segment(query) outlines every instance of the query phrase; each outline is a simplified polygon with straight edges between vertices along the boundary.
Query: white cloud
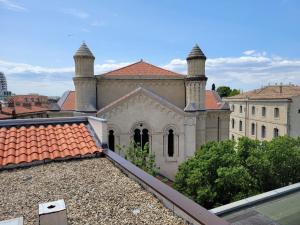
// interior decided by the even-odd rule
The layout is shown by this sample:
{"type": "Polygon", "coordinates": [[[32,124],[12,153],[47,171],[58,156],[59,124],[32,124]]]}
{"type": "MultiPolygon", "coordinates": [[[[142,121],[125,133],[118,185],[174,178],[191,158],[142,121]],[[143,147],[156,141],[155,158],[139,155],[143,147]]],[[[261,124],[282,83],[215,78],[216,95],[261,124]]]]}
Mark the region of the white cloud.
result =
{"type": "MultiPolygon", "coordinates": [[[[258,52],[256,52],[249,56],[242,55],[239,57],[233,57],[211,58],[206,60],[206,74],[208,78],[208,89],[213,82],[217,85],[228,85],[234,88],[248,90],[260,87],[269,83],[287,83],[291,82],[300,85],[300,60],[294,59],[288,59],[277,56],[271,56],[258,52]]],[[[0,70],[6,74],[8,81],[9,89],[17,93],[38,92],[42,94],[55,95],[59,95],[66,90],[73,89],[72,77],[74,74],[74,67],[58,67],[60,68],[38,66],[29,64],[10,62],[4,60],[0,60],[0,70]]],[[[119,62],[109,59],[100,64],[95,64],[95,74],[100,74],[123,67],[132,62],[119,62]]],[[[187,67],[185,59],[172,59],[169,63],[161,66],[164,68],[186,74],[187,67]]]]}
{"type": "Polygon", "coordinates": [[[54,68],[38,66],[23,63],[7,62],[9,61],[0,60],[0,71],[4,72],[6,74],[10,74],[29,73],[37,74],[44,73],[67,73],[74,72],[74,67],[70,67],[54,68]]]}
{"type": "Polygon", "coordinates": [[[256,52],[255,51],[255,50],[247,50],[242,53],[245,55],[251,55],[256,52]]]}
{"type": "Polygon", "coordinates": [[[89,14],[83,11],[77,9],[71,8],[67,9],[62,10],[62,12],[68,15],[71,15],[81,19],[85,19],[89,17],[89,14]]]}
{"type": "Polygon", "coordinates": [[[9,0],[0,0],[0,5],[1,5],[8,9],[12,11],[20,12],[24,11],[26,11],[28,10],[24,7],[20,5],[9,0]]]}
{"type": "MultiPolygon", "coordinates": [[[[245,56],[243,55],[239,57],[228,57],[207,59],[206,64],[206,74],[208,78],[208,85],[215,83],[218,85],[227,85],[246,90],[259,87],[263,85],[267,85],[269,83],[281,83],[279,82],[287,83],[291,82],[300,85],[300,60],[294,59],[286,59],[276,56],[268,56],[266,52],[257,52],[252,50],[251,55],[249,51],[245,56]]],[[[172,59],[169,64],[162,66],[165,68],[186,74],[187,68],[185,59],[172,59]]]]}

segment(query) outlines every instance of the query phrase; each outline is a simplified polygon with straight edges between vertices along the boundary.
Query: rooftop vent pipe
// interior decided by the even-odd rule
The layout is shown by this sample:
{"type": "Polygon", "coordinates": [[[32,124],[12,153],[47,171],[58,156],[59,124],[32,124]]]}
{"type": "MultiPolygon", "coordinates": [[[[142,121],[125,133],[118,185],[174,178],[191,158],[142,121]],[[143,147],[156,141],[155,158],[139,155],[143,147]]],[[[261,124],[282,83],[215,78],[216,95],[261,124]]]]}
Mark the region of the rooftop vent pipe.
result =
{"type": "Polygon", "coordinates": [[[67,216],[65,204],[64,200],[58,200],[56,201],[39,204],[39,225],[67,225],[67,216]]]}

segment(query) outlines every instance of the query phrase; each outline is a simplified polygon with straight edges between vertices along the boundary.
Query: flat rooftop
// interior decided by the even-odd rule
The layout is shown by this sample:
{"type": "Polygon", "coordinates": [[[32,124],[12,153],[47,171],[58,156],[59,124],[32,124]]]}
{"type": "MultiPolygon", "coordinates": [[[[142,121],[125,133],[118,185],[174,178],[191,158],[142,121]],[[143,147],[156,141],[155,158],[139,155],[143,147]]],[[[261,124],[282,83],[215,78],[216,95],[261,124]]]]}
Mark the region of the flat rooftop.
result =
{"type": "Polygon", "coordinates": [[[300,191],[296,191],[296,192],[289,194],[281,196],[272,200],[267,201],[260,204],[257,204],[251,207],[246,207],[246,208],[229,213],[221,217],[229,222],[233,225],[300,225],[300,191]]]}
{"type": "Polygon", "coordinates": [[[173,225],[186,224],[183,220],[175,215],[150,193],[145,190],[136,182],[129,178],[106,158],[89,158],[87,159],[53,162],[32,167],[0,171],[0,221],[23,216],[25,225],[34,225],[38,224],[38,204],[63,199],[65,200],[67,211],[68,223],[73,225],[94,224],[167,224],[173,225]]]}

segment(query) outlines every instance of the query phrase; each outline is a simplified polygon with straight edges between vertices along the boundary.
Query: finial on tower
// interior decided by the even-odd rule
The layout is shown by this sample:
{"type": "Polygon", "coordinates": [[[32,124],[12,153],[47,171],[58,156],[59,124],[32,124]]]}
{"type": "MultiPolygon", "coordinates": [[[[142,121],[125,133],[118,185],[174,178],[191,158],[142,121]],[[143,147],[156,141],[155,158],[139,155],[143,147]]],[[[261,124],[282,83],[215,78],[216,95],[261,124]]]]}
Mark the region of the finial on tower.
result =
{"type": "Polygon", "coordinates": [[[198,45],[199,44],[195,44],[195,45],[189,54],[187,58],[187,60],[194,59],[206,59],[206,57],[198,45]]]}
{"type": "Polygon", "coordinates": [[[82,56],[94,58],[95,59],[94,55],[92,53],[88,47],[87,46],[85,42],[83,41],[80,47],[75,54],[74,57],[82,56]]]}

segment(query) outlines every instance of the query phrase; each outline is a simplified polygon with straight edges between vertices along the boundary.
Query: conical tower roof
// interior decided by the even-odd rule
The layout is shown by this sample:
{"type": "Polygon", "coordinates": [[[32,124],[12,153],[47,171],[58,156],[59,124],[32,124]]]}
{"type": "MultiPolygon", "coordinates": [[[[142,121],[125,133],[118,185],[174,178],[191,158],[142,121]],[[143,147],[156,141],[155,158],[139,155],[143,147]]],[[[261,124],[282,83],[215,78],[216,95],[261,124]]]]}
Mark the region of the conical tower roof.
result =
{"type": "Polygon", "coordinates": [[[187,58],[187,60],[191,59],[195,59],[197,58],[202,59],[206,59],[206,57],[198,45],[196,44],[191,51],[187,58]]]}
{"type": "Polygon", "coordinates": [[[74,57],[81,56],[90,57],[95,58],[91,51],[90,50],[84,42],[82,44],[75,54],[74,57]]]}

